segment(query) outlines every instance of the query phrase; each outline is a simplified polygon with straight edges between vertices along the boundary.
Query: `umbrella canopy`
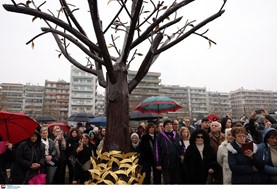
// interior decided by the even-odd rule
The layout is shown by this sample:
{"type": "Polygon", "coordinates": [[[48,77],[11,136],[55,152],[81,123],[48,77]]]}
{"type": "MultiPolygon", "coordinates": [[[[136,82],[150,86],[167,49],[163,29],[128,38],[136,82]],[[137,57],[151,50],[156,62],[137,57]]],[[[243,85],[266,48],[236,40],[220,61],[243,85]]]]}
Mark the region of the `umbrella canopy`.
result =
{"type": "Polygon", "coordinates": [[[3,141],[8,141],[13,144],[15,144],[24,140],[32,136],[34,132],[39,125],[36,121],[32,119],[28,116],[22,113],[14,113],[2,111],[0,111],[0,136],[2,137],[3,141]]]}
{"type": "Polygon", "coordinates": [[[152,120],[160,118],[163,118],[163,116],[159,116],[159,114],[153,113],[143,113],[136,111],[132,111],[134,112],[130,112],[129,115],[130,120],[138,121],[143,120],[152,120]]]}
{"type": "Polygon", "coordinates": [[[82,112],[80,113],[75,113],[71,115],[68,119],[68,121],[79,122],[87,122],[91,119],[95,117],[96,116],[91,113],[86,112],[82,112]]]}
{"type": "Polygon", "coordinates": [[[56,121],[56,118],[52,117],[54,116],[48,115],[42,115],[37,117],[34,119],[38,122],[42,122],[45,123],[49,122],[56,121]]]}
{"type": "Polygon", "coordinates": [[[60,126],[60,127],[63,131],[65,133],[70,131],[71,127],[68,125],[62,122],[53,122],[49,124],[48,123],[48,127],[51,132],[52,132],[54,127],[56,126],[60,126]]]}
{"type": "Polygon", "coordinates": [[[97,117],[90,119],[88,122],[93,125],[98,126],[106,126],[107,124],[107,117],[97,117]]]}
{"type": "Polygon", "coordinates": [[[174,112],[178,110],[184,108],[175,102],[177,101],[172,100],[172,99],[166,96],[153,96],[147,98],[136,107],[135,110],[140,112],[143,113],[155,113],[159,114],[169,112],[174,112]]]}
{"type": "Polygon", "coordinates": [[[220,116],[213,114],[208,115],[207,117],[210,121],[214,121],[219,120],[220,116]]]}

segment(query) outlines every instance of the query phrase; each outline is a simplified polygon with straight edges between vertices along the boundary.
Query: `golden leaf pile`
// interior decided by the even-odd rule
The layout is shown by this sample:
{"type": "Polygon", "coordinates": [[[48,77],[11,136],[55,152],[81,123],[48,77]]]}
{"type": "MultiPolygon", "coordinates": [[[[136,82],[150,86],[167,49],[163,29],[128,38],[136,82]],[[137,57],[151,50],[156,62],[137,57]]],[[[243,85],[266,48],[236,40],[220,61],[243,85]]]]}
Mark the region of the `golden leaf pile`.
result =
{"type": "Polygon", "coordinates": [[[131,152],[124,154],[120,151],[113,151],[101,153],[101,151],[97,151],[97,158],[91,158],[92,166],[93,168],[89,170],[93,179],[88,181],[84,184],[106,184],[110,185],[117,184],[142,184],[146,173],[141,174],[141,169],[142,167],[138,164],[138,160],[137,153],[131,152]]]}

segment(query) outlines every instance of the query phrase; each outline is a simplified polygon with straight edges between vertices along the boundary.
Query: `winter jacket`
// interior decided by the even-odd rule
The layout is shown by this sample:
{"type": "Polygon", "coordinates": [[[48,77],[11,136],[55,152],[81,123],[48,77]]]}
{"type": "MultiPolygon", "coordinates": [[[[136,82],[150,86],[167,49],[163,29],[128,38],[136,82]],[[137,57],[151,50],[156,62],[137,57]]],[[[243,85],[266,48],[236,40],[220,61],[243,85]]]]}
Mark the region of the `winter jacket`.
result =
{"type": "Polygon", "coordinates": [[[210,144],[210,139],[208,133],[202,129],[196,129],[190,138],[190,144],[187,149],[185,153],[184,163],[187,174],[187,183],[190,184],[206,184],[206,183],[208,176],[208,170],[213,167],[217,164],[216,159],[214,155],[213,150],[210,144]],[[201,133],[204,137],[204,139],[203,160],[200,153],[196,145],[196,136],[201,133]]]}
{"type": "Polygon", "coordinates": [[[183,144],[182,140],[178,134],[174,131],[172,131],[173,133],[173,140],[171,140],[167,134],[163,131],[164,132],[159,133],[156,138],[154,148],[155,158],[155,162],[156,166],[162,166],[162,169],[174,169],[172,170],[179,168],[181,162],[180,159],[180,155],[184,155],[183,150],[183,144]]]}
{"type": "Polygon", "coordinates": [[[226,140],[221,143],[222,144],[218,147],[217,156],[217,161],[220,165],[222,167],[223,175],[223,184],[231,184],[231,179],[232,173],[229,166],[228,161],[228,152],[227,147],[228,141],[226,140]]]}
{"type": "Polygon", "coordinates": [[[273,130],[277,130],[273,128],[268,128],[264,130],[263,137],[263,141],[262,143],[258,145],[258,149],[257,154],[261,159],[265,161],[264,173],[268,174],[267,175],[267,179],[266,183],[269,184],[276,184],[277,182],[277,167],[274,167],[273,163],[272,165],[271,154],[270,149],[265,138],[269,131],[273,130]]]}
{"type": "Polygon", "coordinates": [[[38,170],[36,169],[30,169],[32,163],[39,163],[41,166],[41,172],[43,172],[43,168],[45,163],[45,148],[41,141],[41,139],[39,133],[37,133],[38,138],[36,142],[33,144],[29,139],[19,144],[19,145],[16,150],[15,155],[15,160],[12,164],[11,169],[11,175],[12,183],[15,184],[26,184],[31,178],[37,174],[38,170]]]}
{"type": "Polygon", "coordinates": [[[256,154],[257,150],[257,146],[254,142],[253,150],[254,154],[252,159],[242,154],[241,148],[239,146],[236,142],[237,141],[232,141],[231,143],[227,144],[228,156],[228,163],[230,168],[232,172],[232,184],[261,184],[265,183],[265,175],[263,174],[264,164],[262,160],[258,158],[256,154]],[[253,168],[254,165],[258,171],[255,171],[253,168]]]}

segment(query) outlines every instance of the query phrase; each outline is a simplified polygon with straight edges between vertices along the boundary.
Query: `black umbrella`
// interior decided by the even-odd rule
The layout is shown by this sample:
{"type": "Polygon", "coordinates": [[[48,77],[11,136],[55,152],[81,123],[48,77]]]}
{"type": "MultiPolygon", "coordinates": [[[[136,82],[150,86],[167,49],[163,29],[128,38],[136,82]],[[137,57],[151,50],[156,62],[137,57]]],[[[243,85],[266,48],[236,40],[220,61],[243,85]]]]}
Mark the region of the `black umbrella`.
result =
{"type": "Polygon", "coordinates": [[[48,115],[42,115],[37,117],[34,119],[38,122],[42,122],[45,123],[49,122],[56,121],[56,118],[52,117],[54,116],[48,115]]]}
{"type": "Polygon", "coordinates": [[[90,119],[95,117],[96,116],[91,113],[86,112],[82,112],[80,113],[75,113],[71,115],[68,119],[68,121],[79,122],[88,122],[90,119]]]}
{"type": "Polygon", "coordinates": [[[136,111],[132,111],[134,112],[130,112],[129,115],[129,119],[134,121],[147,120],[153,120],[157,119],[159,118],[157,117],[162,118],[164,117],[155,113],[143,113],[136,111]]]}

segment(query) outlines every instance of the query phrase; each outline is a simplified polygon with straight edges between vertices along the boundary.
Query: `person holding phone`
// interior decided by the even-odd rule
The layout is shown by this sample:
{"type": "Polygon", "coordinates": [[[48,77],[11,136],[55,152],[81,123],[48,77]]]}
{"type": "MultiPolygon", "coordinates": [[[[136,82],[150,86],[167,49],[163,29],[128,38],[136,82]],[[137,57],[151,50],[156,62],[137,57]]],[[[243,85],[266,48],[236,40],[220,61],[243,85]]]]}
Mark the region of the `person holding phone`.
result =
{"type": "Polygon", "coordinates": [[[265,177],[263,171],[264,167],[264,163],[256,154],[257,150],[257,146],[254,142],[253,145],[253,152],[249,149],[243,151],[242,149],[242,145],[246,143],[247,136],[248,134],[245,128],[243,127],[236,126],[232,128],[231,132],[234,138],[232,142],[227,144],[228,156],[228,163],[230,168],[232,172],[232,184],[264,184],[265,182],[265,177]]]}

